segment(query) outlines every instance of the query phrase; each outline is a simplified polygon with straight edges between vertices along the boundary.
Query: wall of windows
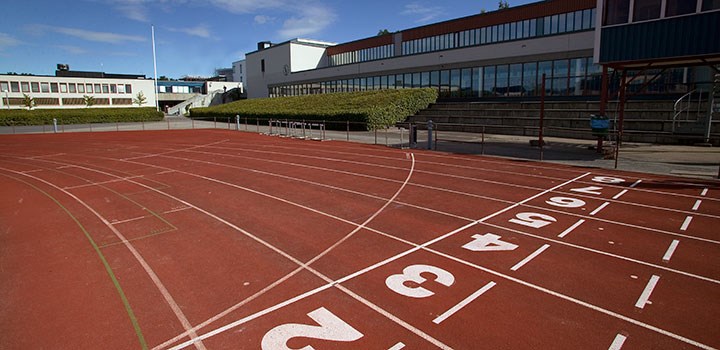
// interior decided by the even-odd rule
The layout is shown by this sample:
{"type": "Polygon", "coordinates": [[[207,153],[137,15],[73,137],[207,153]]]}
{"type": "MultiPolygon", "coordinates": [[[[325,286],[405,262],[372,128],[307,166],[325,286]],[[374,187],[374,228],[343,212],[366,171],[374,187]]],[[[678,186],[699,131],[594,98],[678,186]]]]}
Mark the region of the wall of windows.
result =
{"type": "Polygon", "coordinates": [[[601,67],[592,63],[592,57],[578,57],[578,58],[472,67],[444,70],[423,71],[335,80],[312,83],[282,85],[269,88],[270,97],[372,90],[430,87],[437,88],[441,97],[462,98],[539,96],[541,92],[542,74],[546,74],[546,96],[570,96],[599,95],[601,67]]]}
{"type": "Polygon", "coordinates": [[[526,20],[507,23],[491,26],[435,36],[406,41],[402,42],[402,54],[407,55],[471,46],[482,45],[514,40],[594,29],[596,9],[589,9],[526,20]]]}
{"type": "Polygon", "coordinates": [[[394,56],[394,45],[389,44],[380,46],[347,52],[329,56],[329,65],[334,66],[354,63],[389,58],[394,56]]]}
{"type": "Polygon", "coordinates": [[[619,0],[605,0],[604,4],[605,8],[604,25],[626,24],[630,22],[630,11],[632,7],[632,22],[637,22],[696,13],[698,8],[703,11],[720,10],[720,0],[619,0]],[[664,7],[665,12],[661,13],[664,7]]]}

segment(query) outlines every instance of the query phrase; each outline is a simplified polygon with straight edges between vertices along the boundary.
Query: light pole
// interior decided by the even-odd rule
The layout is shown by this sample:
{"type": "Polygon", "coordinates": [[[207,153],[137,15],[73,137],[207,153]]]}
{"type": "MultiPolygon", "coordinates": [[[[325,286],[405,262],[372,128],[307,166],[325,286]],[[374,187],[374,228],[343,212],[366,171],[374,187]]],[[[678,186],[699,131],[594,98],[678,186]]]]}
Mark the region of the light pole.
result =
{"type": "Polygon", "coordinates": [[[6,89],[2,91],[5,93],[7,109],[10,109],[9,98],[8,94],[8,90],[6,89]]]}

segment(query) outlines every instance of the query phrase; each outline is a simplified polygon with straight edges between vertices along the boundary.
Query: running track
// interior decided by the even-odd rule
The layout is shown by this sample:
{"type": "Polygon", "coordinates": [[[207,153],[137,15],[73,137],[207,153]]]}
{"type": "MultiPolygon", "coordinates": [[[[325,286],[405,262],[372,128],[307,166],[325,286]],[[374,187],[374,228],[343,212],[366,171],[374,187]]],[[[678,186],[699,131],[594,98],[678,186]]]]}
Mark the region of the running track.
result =
{"type": "Polygon", "coordinates": [[[179,131],[0,136],[0,348],[211,349],[667,349],[720,348],[720,188],[718,183],[642,174],[346,143],[293,140],[240,132],[187,130],[179,131]]]}

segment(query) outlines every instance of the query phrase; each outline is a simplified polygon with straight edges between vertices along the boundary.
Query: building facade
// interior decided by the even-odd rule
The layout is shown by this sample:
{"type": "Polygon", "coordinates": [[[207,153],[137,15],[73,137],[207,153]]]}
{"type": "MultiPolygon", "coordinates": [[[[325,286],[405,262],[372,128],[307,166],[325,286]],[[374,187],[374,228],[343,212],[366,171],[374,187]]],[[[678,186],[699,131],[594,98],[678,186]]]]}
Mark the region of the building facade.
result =
{"type": "Polygon", "coordinates": [[[87,77],[64,76],[0,75],[0,107],[14,109],[25,109],[25,95],[33,99],[36,108],[86,108],[85,96],[94,97],[94,103],[93,108],[112,107],[146,107],[155,105],[155,92],[153,80],[138,77],[132,78],[119,78],[104,74],[100,77],[92,77],[98,74],[85,74],[87,77]],[[146,99],[141,106],[132,102],[141,93],[146,99]]]}
{"type": "MultiPolygon", "coordinates": [[[[247,83],[255,87],[248,97],[268,97],[384,89],[430,87],[438,89],[441,98],[472,99],[518,97],[532,98],[540,94],[543,74],[545,74],[545,95],[561,97],[580,96],[595,98],[600,95],[602,70],[596,54],[599,38],[598,29],[603,20],[598,15],[598,0],[548,0],[410,29],[332,46],[314,46],[297,41],[259,49],[246,55],[248,70],[247,83]],[[315,64],[297,64],[298,57],[292,55],[293,47],[311,52],[310,58],[315,64]]],[[[685,90],[698,79],[707,75],[698,73],[707,69],[678,66],[663,72],[648,90],[652,93],[672,93],[685,90]]],[[[715,12],[715,6],[705,6],[710,0],[697,0],[696,12],[715,12]]],[[[653,0],[615,0],[639,5],[653,0]]],[[[696,0],[656,0],[660,3],[689,1],[696,5],[696,0]]]]}

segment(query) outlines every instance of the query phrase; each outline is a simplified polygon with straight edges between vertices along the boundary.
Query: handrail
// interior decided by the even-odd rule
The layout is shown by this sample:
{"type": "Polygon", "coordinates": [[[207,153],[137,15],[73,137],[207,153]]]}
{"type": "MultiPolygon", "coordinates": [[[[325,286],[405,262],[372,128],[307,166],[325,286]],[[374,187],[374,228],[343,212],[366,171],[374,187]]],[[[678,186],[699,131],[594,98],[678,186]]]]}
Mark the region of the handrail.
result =
{"type": "Polygon", "coordinates": [[[692,94],[698,92],[698,108],[699,108],[701,101],[702,96],[702,92],[697,90],[698,89],[693,89],[680,97],[675,102],[673,107],[674,113],[672,121],[672,132],[675,133],[676,129],[677,121],[678,117],[684,112],[686,112],[686,116],[685,121],[689,120],[689,114],[691,106],[690,106],[692,98],[692,94]],[[683,102],[687,97],[687,106],[678,110],[678,105],[683,102]]]}

